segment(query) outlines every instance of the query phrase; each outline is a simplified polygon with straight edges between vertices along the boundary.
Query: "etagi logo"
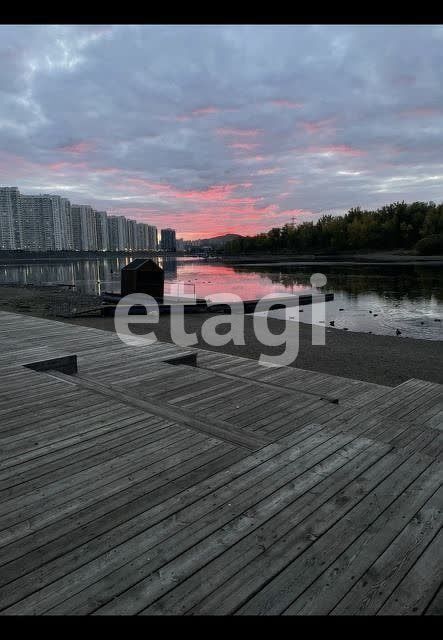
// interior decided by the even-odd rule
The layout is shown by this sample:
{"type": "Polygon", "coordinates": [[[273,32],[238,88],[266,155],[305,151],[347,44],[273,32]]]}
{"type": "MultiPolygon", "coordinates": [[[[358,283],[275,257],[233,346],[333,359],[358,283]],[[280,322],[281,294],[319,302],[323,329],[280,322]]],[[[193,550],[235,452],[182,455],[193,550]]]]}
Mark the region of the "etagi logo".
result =
{"type": "MultiPolygon", "coordinates": [[[[286,308],[297,305],[298,296],[286,296],[282,299],[275,298],[275,294],[268,294],[258,300],[253,317],[253,327],[256,339],[264,346],[285,346],[283,353],[276,355],[260,354],[259,363],[265,366],[288,366],[297,358],[299,350],[299,323],[287,320],[286,308]],[[285,327],[282,333],[274,334],[268,328],[268,314],[276,304],[285,309],[285,327]]],[[[231,293],[219,293],[205,298],[208,309],[222,304],[225,312],[217,314],[214,310],[214,315],[204,321],[201,327],[201,335],[203,342],[210,346],[223,346],[232,341],[234,345],[245,346],[244,303],[238,295],[231,293]],[[229,324],[229,331],[222,334],[217,332],[217,327],[229,324]]],[[[116,333],[123,342],[130,346],[146,346],[158,341],[154,331],[142,334],[132,332],[129,325],[142,324],[158,324],[160,315],[158,302],[150,295],[139,293],[124,296],[116,307],[114,319],[116,333]],[[140,313],[143,307],[144,313],[134,314],[134,306],[140,313]]],[[[185,329],[185,306],[195,303],[195,299],[176,297],[165,298],[165,302],[171,304],[170,319],[171,340],[178,346],[183,347],[196,346],[199,342],[196,332],[187,333],[185,329]]],[[[311,311],[312,332],[311,336],[313,345],[325,345],[325,319],[326,315],[325,296],[316,292],[311,311]]],[[[314,273],[310,279],[312,286],[318,289],[326,285],[327,279],[324,274],[314,273]]]]}

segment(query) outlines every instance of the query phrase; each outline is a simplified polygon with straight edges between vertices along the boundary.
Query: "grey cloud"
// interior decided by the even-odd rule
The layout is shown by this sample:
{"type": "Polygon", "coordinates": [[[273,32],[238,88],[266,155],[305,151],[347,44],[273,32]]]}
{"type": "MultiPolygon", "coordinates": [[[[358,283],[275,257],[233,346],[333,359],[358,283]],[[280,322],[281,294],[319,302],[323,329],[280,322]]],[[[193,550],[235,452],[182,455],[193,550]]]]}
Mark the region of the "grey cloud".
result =
{"type": "MultiPolygon", "coordinates": [[[[204,190],[216,185],[253,182],[251,186],[233,194],[256,198],[260,208],[276,203],[281,211],[295,209],[313,210],[346,208],[361,202],[375,206],[396,198],[415,199],[437,198],[441,182],[422,179],[443,174],[441,143],[443,128],[443,36],[441,27],[425,26],[136,26],[4,26],[0,28],[0,137],[2,154],[23,158],[27,167],[18,168],[14,183],[32,190],[49,183],[65,186],[67,195],[80,185],[85,198],[98,198],[98,203],[176,213],[193,205],[143,191],[127,193],[135,200],[118,200],[124,193],[125,179],[130,176],[167,185],[176,190],[204,190]],[[219,135],[217,128],[261,130],[261,134],[249,137],[219,135]],[[93,172],[100,169],[115,169],[114,178],[93,172]],[[56,176],[47,174],[49,165],[63,167],[56,176]],[[257,169],[279,167],[279,173],[265,174],[257,169]],[[228,146],[233,143],[258,145],[249,149],[228,146]],[[331,123],[316,130],[314,124],[324,121],[331,123]],[[288,187],[290,177],[300,181],[288,187]],[[81,143],[89,145],[82,153],[81,143]]],[[[202,217],[212,205],[201,206],[202,217]]],[[[266,215],[257,226],[266,227],[266,215]]]]}

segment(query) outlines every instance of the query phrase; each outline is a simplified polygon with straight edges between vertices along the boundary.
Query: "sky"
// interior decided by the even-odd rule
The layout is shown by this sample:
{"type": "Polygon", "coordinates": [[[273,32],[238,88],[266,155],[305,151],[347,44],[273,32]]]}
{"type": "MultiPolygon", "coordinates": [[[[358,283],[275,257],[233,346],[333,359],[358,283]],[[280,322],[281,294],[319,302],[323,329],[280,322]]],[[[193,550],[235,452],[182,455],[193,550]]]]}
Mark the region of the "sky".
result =
{"type": "Polygon", "coordinates": [[[355,206],[371,208],[399,200],[443,200],[443,26],[263,25],[4,25],[0,27],[0,186],[16,186],[24,193],[58,193],[78,203],[158,226],[176,228],[178,237],[189,239],[210,237],[226,233],[254,234],[291,221],[313,221],[325,214],[338,215],[355,206]]]}

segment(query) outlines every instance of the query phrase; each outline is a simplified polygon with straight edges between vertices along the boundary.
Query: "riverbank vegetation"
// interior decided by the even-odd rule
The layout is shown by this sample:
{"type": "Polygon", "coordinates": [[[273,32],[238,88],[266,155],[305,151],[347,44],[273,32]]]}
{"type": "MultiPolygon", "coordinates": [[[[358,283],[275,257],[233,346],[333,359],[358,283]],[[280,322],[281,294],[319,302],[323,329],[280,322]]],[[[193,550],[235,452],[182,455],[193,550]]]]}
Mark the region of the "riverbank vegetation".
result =
{"type": "Polygon", "coordinates": [[[404,202],[397,202],[382,207],[376,210],[363,210],[359,207],[351,209],[347,214],[340,216],[325,215],[316,222],[306,222],[299,224],[287,224],[280,228],[273,228],[266,233],[238,238],[225,246],[225,253],[233,255],[251,252],[266,252],[287,251],[305,253],[324,253],[331,254],[349,251],[372,251],[413,250],[420,255],[443,255],[443,203],[437,204],[433,202],[415,202],[408,204],[404,202]]]}

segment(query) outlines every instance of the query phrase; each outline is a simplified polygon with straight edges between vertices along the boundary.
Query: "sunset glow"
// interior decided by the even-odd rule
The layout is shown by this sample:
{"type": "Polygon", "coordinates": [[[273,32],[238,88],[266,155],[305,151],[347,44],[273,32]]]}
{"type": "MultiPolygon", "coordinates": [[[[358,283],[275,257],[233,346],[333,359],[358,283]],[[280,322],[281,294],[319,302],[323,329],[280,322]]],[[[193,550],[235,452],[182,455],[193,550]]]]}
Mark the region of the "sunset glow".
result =
{"type": "Polygon", "coordinates": [[[295,220],[316,220],[326,208],[339,214],[355,206],[373,208],[392,200],[439,200],[443,163],[440,146],[443,123],[442,84],[431,79],[440,72],[441,26],[415,26],[406,46],[402,26],[211,26],[55,26],[2,26],[0,45],[2,100],[0,104],[0,183],[17,186],[24,193],[60,193],[74,202],[163,227],[174,227],[185,240],[229,233],[252,234],[295,220]],[[383,42],[390,42],[390,56],[383,51],[383,42]],[[420,61],[423,50],[427,52],[426,67],[420,61]]]}

